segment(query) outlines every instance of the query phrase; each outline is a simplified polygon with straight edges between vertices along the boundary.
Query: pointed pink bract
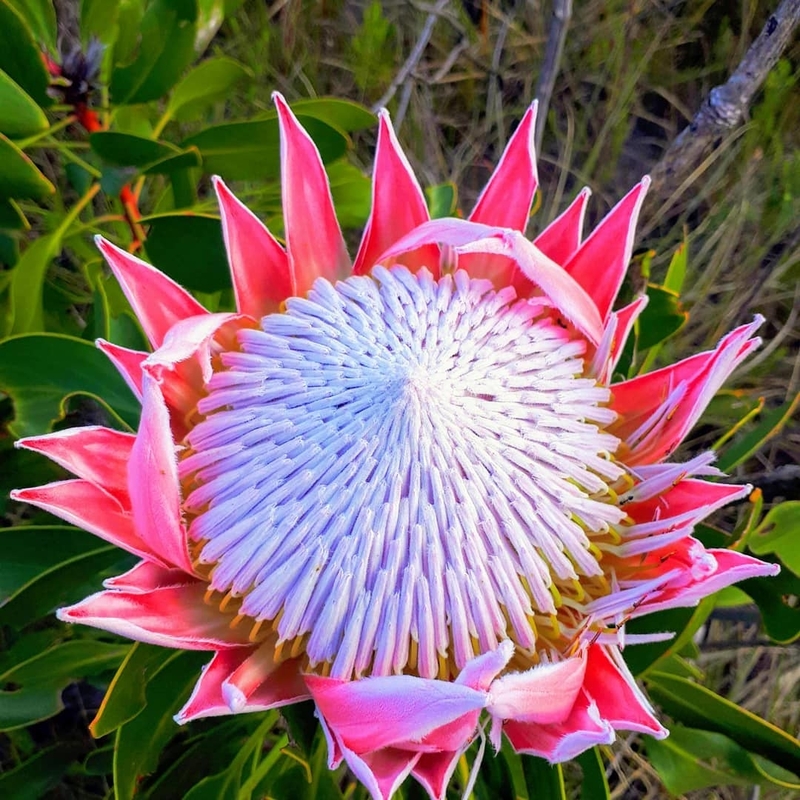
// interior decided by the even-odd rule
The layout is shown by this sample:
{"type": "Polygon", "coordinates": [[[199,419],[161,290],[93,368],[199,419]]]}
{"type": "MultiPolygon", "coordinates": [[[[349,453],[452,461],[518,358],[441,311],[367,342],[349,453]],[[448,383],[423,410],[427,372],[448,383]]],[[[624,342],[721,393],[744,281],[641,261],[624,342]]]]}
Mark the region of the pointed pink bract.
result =
{"type": "Polygon", "coordinates": [[[308,133],[302,128],[283,97],[277,91],[273,96],[277,108],[281,132],[281,175],[284,221],[293,295],[304,295],[311,287],[316,278],[321,277],[333,282],[346,277],[350,270],[350,262],[340,227],[335,214],[329,182],[318,151],[308,133]]]}
{"type": "Polygon", "coordinates": [[[257,319],[264,315],[278,311],[281,303],[291,295],[293,290],[287,253],[265,226],[244,204],[240,202],[220,178],[215,175],[212,180],[217,196],[221,214],[223,234],[235,293],[237,307],[240,312],[257,319]]]}
{"type": "Polygon", "coordinates": [[[588,200],[591,195],[590,189],[584,188],[579,193],[575,199],[564,212],[545,228],[533,241],[534,245],[555,262],[564,265],[576,252],[580,246],[585,213],[588,200]]]}
{"type": "Polygon", "coordinates": [[[142,376],[141,365],[147,357],[148,353],[125,348],[106,341],[102,339],[96,339],[96,345],[112,362],[140,402],[142,395],[142,376]]]}
{"type": "Polygon", "coordinates": [[[111,268],[153,347],[159,347],[172,326],[184,318],[208,313],[204,307],[193,298],[188,292],[157,269],[98,236],[95,242],[111,268]]]}

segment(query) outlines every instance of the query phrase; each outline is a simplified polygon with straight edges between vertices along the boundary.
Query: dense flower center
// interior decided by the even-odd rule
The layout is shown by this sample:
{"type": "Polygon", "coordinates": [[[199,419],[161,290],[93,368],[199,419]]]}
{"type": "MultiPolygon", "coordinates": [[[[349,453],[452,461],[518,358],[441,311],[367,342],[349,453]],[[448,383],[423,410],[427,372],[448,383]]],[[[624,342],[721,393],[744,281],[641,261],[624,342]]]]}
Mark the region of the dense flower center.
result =
{"type": "Polygon", "coordinates": [[[550,319],[542,302],[516,299],[512,288],[495,291],[489,282],[458,272],[434,281],[428,273],[376,267],[370,277],[352,277],[335,285],[319,279],[307,297],[288,299],[285,312],[264,317],[260,329],[239,331],[239,350],[224,353],[197,409],[204,418],[188,435],[180,470],[196,563],[208,570],[210,586],[260,629],[265,621],[279,653],[289,641],[292,654],[304,653],[309,667],[342,677],[410,671],[428,678],[455,673],[471,658],[509,637],[534,660],[542,638],[561,639],[558,611],[605,588],[599,546],[623,517],[609,487],[625,474],[611,457],[619,441],[602,429],[615,418],[606,405],[610,391],[584,375],[583,344],[550,319]]]}

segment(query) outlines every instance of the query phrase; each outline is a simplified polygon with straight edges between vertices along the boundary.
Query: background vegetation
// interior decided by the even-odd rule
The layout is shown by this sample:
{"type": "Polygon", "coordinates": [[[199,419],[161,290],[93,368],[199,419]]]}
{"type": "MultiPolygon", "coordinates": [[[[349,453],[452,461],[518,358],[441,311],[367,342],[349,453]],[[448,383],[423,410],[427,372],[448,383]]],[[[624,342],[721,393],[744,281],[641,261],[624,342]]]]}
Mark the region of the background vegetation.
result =
{"type": "MultiPolygon", "coordinates": [[[[209,176],[219,172],[273,229],[280,232],[277,129],[269,95],[277,88],[293,103],[327,160],[339,216],[351,232],[366,219],[375,125],[368,109],[386,103],[436,214],[469,208],[537,88],[551,21],[551,2],[397,2],[206,0],[0,0],[0,535],[0,797],[130,798],[360,797],[362,792],[344,773],[328,774],[322,740],[307,709],[199,722],[179,730],[172,722],[206,655],[170,652],[59,624],[51,610],[85,595],[127,563],[119,551],[7,498],[7,490],[63,477],[56,467],[12,447],[19,436],[95,421],[136,428],[138,405],[92,342],[98,335],[125,346],[143,348],[141,334],[90,240],[96,232],[134,249],[198,294],[210,309],[229,307],[231,296],[209,176]],[[430,37],[406,75],[401,66],[426,34],[430,37]]],[[[797,89],[800,49],[795,39],[770,74],[743,124],[730,131],[691,173],[649,200],[642,215],[638,246],[625,292],[647,289],[652,301],[626,368],[633,373],[712,346],[731,327],[763,312],[765,344],[721,393],[685,448],[687,453],[717,445],[723,467],[760,488],[751,501],[715,520],[733,539],[710,527],[700,532],[707,541],[726,541],[784,562],[781,577],[726,591],[693,609],[653,621],[654,628],[684,631],[669,648],[641,647],[625,651],[674,730],[664,744],[632,736],[559,769],[507,752],[486,759],[474,796],[654,798],[680,794],[737,798],[795,796],[800,757],[794,733],[800,721],[800,606],[800,434],[794,414],[800,381],[797,316],[800,266],[800,103],[797,89]]],[[[531,231],[555,217],[585,184],[594,192],[586,227],[598,221],[641,175],[653,169],[714,86],[725,81],[774,10],[775,0],[587,0],[575,5],[543,128],[538,196],[531,231]]],[[[453,797],[469,776],[466,761],[454,780],[453,797]]]]}

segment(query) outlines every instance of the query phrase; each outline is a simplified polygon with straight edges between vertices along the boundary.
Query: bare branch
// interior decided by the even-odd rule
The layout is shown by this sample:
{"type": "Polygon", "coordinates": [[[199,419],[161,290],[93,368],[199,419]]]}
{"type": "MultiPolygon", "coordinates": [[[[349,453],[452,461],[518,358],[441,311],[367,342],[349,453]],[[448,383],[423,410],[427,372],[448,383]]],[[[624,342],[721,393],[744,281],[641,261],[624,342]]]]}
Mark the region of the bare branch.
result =
{"type": "Polygon", "coordinates": [[[652,171],[651,198],[672,196],[710,152],[718,147],[720,140],[731,133],[742,121],[756,92],[789,43],[800,20],[800,0],[782,0],[727,82],[711,91],[689,126],[679,134],[652,171]]]}
{"type": "Polygon", "coordinates": [[[435,23],[448,5],[449,0],[438,0],[426,19],[425,23],[418,39],[413,49],[384,94],[372,107],[372,112],[376,113],[387,105],[399,88],[406,80],[417,66],[431,37],[435,23]]]}
{"type": "Polygon", "coordinates": [[[559,70],[568,28],[572,13],[572,0],[554,0],[553,10],[545,53],[540,71],[536,92],[539,103],[535,132],[535,148],[538,153],[541,149],[541,144],[549,106],[557,75],[559,70]]]}

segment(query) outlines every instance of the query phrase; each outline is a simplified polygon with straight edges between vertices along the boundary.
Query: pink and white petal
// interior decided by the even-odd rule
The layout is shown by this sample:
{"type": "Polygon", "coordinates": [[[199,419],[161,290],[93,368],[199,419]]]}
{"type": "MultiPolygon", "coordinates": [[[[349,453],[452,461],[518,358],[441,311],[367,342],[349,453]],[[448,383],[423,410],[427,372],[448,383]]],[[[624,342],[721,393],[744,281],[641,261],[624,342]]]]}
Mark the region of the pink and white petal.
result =
{"type": "Polygon", "coordinates": [[[533,200],[538,184],[538,179],[534,146],[534,132],[538,104],[534,102],[528,109],[510,140],[497,166],[478,199],[468,220],[495,227],[511,228],[524,233],[528,221],[533,200]]]}
{"type": "Polygon", "coordinates": [[[284,223],[293,295],[304,295],[311,287],[316,278],[321,277],[333,282],[348,276],[351,266],[344,240],[334,209],[330,186],[319,152],[311,138],[299,123],[282,96],[275,91],[273,98],[277,109],[281,135],[281,177],[284,223]]]}
{"type": "Polygon", "coordinates": [[[504,640],[493,650],[480,655],[468,661],[457,677],[454,683],[466,686],[479,691],[488,691],[492,682],[507,664],[514,653],[514,643],[510,640],[504,640]]]}
{"type": "Polygon", "coordinates": [[[603,328],[597,309],[588,294],[560,267],[538,250],[518,231],[487,226],[478,223],[454,219],[442,219],[425,223],[393,245],[382,257],[389,258],[431,243],[451,246],[459,256],[468,253],[488,253],[512,258],[526,280],[540,288],[560,314],[569,321],[595,345],[601,341],[603,328]]]}
{"type": "Polygon", "coordinates": [[[87,480],[75,479],[12,491],[10,495],[12,499],[31,504],[92,533],[102,539],[140,557],[151,560],[163,561],[138,534],[131,515],[113,496],[87,480]]]}
{"type": "Polygon", "coordinates": [[[666,609],[695,606],[703,599],[718,591],[741,581],[756,577],[768,577],[777,575],[780,571],[780,566],[728,549],[714,549],[706,550],[695,540],[691,539],[693,554],[691,563],[685,566],[681,574],[666,582],[660,589],[644,599],[636,608],[631,616],[636,617],[666,609]]]}
{"type": "Polygon", "coordinates": [[[198,580],[190,584],[166,587],[147,593],[125,592],[113,590],[99,592],[74,605],[58,610],[57,617],[64,622],[79,623],[111,632],[134,640],[171,648],[197,650],[211,650],[237,648],[250,645],[247,626],[230,627],[232,616],[224,614],[204,601],[207,584],[198,580]]]}
{"type": "Polygon", "coordinates": [[[649,734],[658,738],[665,738],[668,732],[655,717],[652,708],[638,687],[634,678],[621,657],[613,658],[619,652],[596,644],[588,647],[586,676],[584,683],[584,689],[596,704],[601,718],[612,725],[615,730],[630,730],[649,734]]]}
{"type": "Polygon", "coordinates": [[[152,561],[144,560],[125,573],[106,579],[103,583],[104,588],[136,593],[148,593],[159,589],[187,585],[195,582],[195,578],[182,570],[164,567],[152,561]]]}
{"type": "Polygon", "coordinates": [[[182,319],[207,313],[206,309],[178,284],[155,268],[98,236],[95,242],[111,268],[153,347],[159,347],[170,328],[182,319]]]}
{"type": "Polygon", "coordinates": [[[262,645],[237,667],[235,671],[224,680],[221,688],[222,694],[231,712],[236,713],[265,710],[308,699],[310,695],[300,671],[300,660],[290,659],[277,664],[274,659],[275,642],[271,640],[262,645]]]}
{"type": "Polygon", "coordinates": [[[751,336],[764,321],[760,314],[753,322],[736,329],[725,337],[715,350],[697,355],[666,368],[612,386],[611,408],[620,415],[620,420],[609,429],[629,445],[631,455],[627,462],[632,465],[654,463],[666,458],[685,437],[720,387],[735,369],[761,342],[760,338],[751,336]]]}
{"type": "Polygon", "coordinates": [[[138,433],[131,454],[128,485],[134,523],[137,531],[148,547],[169,565],[177,567],[191,574],[194,570],[189,556],[186,531],[182,520],[180,486],[178,476],[176,449],[171,433],[169,414],[158,383],[146,373],[143,384],[143,409],[138,433]]]}
{"type": "MultiPolygon", "coordinates": [[[[404,675],[366,678],[354,681],[345,681],[306,674],[305,679],[317,707],[340,742],[355,752],[367,753],[407,742],[419,742],[433,731],[457,720],[464,715],[481,710],[486,702],[486,694],[459,684],[404,675]]],[[[437,749],[434,744],[429,749],[437,749]]]]}
{"type": "Polygon", "coordinates": [[[141,401],[142,391],[142,374],[141,365],[147,357],[148,353],[122,347],[102,339],[96,339],[96,345],[112,362],[137,398],[141,401]]]}
{"type": "Polygon", "coordinates": [[[646,176],[609,213],[586,240],[564,265],[564,269],[587,291],[596,305],[602,320],[606,319],[612,307],[621,285],[632,254],[636,223],[650,180],[646,176]]]}
{"type": "Polygon", "coordinates": [[[586,186],[577,196],[567,209],[549,225],[533,240],[533,244],[552,260],[557,263],[563,265],[574,255],[580,246],[584,219],[587,203],[592,191],[586,186]]]}
{"type": "Polygon", "coordinates": [[[552,764],[561,763],[572,759],[594,746],[613,743],[616,734],[611,725],[601,718],[598,708],[585,691],[581,691],[568,717],[560,724],[544,725],[508,720],[502,728],[516,751],[545,758],[552,764]]]}
{"type": "Polygon", "coordinates": [[[227,715],[232,713],[230,707],[223,696],[222,683],[258,648],[254,645],[249,647],[245,646],[216,652],[211,660],[204,668],[187,703],[174,717],[175,721],[181,725],[198,718],[227,715]]]}
{"type": "Polygon", "coordinates": [[[488,693],[487,709],[494,718],[506,719],[543,724],[557,723],[567,718],[583,684],[588,662],[582,653],[557,663],[535,667],[524,672],[510,673],[494,681],[488,693]]]}
{"type": "Polygon", "coordinates": [[[444,800],[447,788],[462,754],[462,749],[448,752],[434,753],[422,753],[411,773],[416,780],[423,786],[433,800],[444,800]]]}
{"type": "Polygon", "coordinates": [[[112,494],[124,506],[129,506],[127,487],[127,466],[136,436],[100,426],[87,426],[68,429],[41,436],[24,438],[17,441],[15,446],[41,453],[69,471],[112,494]]]}
{"type": "Polygon", "coordinates": [[[618,311],[614,311],[609,315],[603,334],[603,338],[592,359],[591,374],[597,376],[598,381],[604,385],[610,382],[615,368],[618,363],[630,334],[637,319],[648,303],[648,295],[641,295],[632,302],[618,311]]]}
{"type": "MultiPolygon", "coordinates": [[[[409,163],[399,144],[387,113],[384,109],[379,115],[379,132],[373,174],[371,211],[353,267],[354,275],[367,274],[377,262],[377,258],[396,241],[430,218],[424,195],[409,163]]],[[[413,272],[425,266],[434,276],[438,278],[439,250],[435,245],[428,245],[404,255],[399,261],[413,272]]]]}
{"type": "Polygon", "coordinates": [[[669,520],[686,518],[688,524],[694,524],[725,505],[748,494],[751,490],[751,486],[715,483],[694,479],[684,479],[660,495],[641,502],[632,502],[625,505],[625,510],[635,523],[640,524],[662,519],[669,520]]]}
{"type": "Polygon", "coordinates": [[[264,315],[278,311],[282,302],[292,294],[288,255],[281,245],[258,218],[238,199],[217,175],[212,180],[220,208],[223,233],[233,284],[237,307],[240,313],[259,319],[264,315]]]}

